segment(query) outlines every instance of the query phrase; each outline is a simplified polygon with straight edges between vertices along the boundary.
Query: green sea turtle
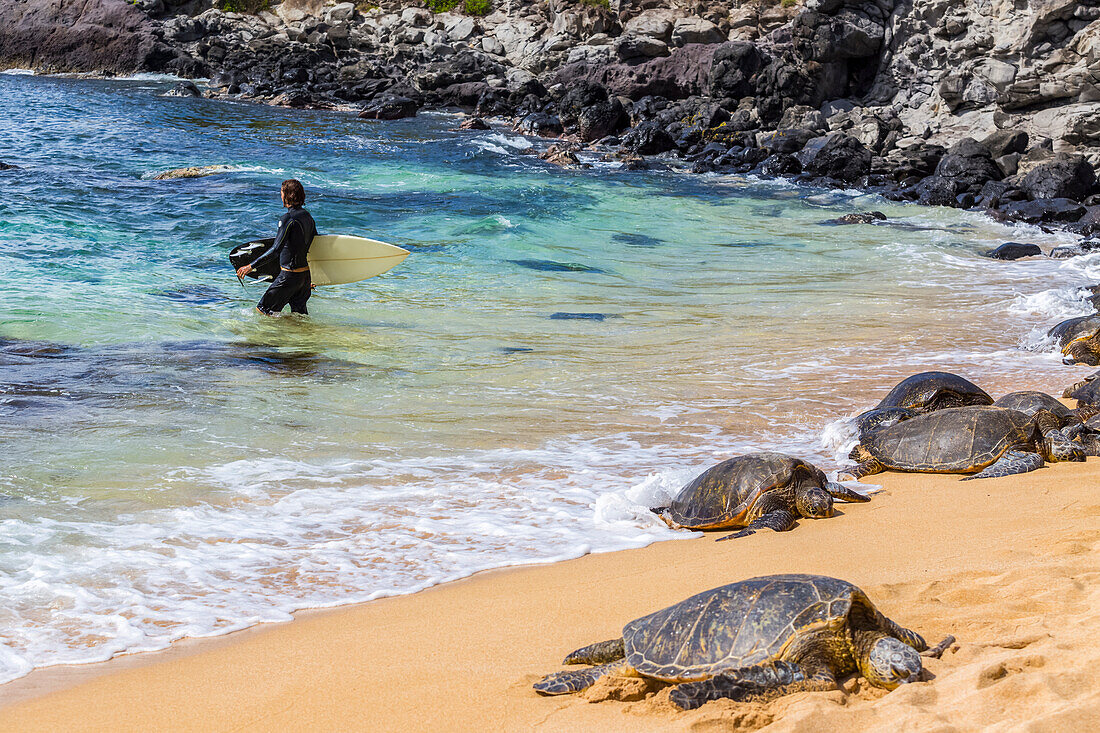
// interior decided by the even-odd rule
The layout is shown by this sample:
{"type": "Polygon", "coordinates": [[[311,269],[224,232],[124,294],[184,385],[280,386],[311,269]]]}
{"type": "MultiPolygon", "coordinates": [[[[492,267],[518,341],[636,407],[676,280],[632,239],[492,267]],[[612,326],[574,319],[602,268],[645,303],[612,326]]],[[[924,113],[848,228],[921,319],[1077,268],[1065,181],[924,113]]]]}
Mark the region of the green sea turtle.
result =
{"type": "Polygon", "coordinates": [[[954,407],[973,405],[990,405],[994,401],[986,392],[970,381],[958,375],[940,371],[929,371],[910,376],[895,386],[876,408],[902,407],[922,412],[927,412],[954,407]]]}
{"type": "Polygon", "coordinates": [[[975,474],[966,479],[995,477],[1031,471],[1043,466],[1044,461],[1083,461],[1085,452],[1058,430],[1058,419],[1043,409],[1030,416],[1016,410],[990,406],[969,406],[936,411],[871,433],[852,450],[850,458],[859,462],[858,466],[845,472],[856,478],[888,470],[919,472],[975,474]]]}
{"type": "Polygon", "coordinates": [[[833,498],[854,502],[869,501],[868,497],[830,481],[821,470],[803,460],[775,452],[757,452],[733,458],[713,466],[682,488],[669,506],[654,509],[671,527],[701,530],[743,528],[739,532],[720,538],[727,539],[746,536],[766,527],[779,532],[791,529],[800,517],[813,518],[831,517],[834,513],[833,498]]]}
{"type": "Polygon", "coordinates": [[[862,439],[872,431],[891,426],[922,414],[915,410],[903,407],[878,407],[866,411],[856,416],[853,421],[858,431],[858,436],[862,439]]]}
{"type": "Polygon", "coordinates": [[[1087,376],[1082,380],[1066,388],[1063,393],[1063,397],[1068,398],[1075,399],[1079,408],[1083,406],[1100,406],[1100,370],[1087,376]]]}
{"type": "Polygon", "coordinates": [[[1100,313],[1091,315],[1073,318],[1061,322],[1050,329],[1047,336],[1057,340],[1064,356],[1063,363],[1070,364],[1080,363],[1092,366],[1100,365],[1100,313]]]}
{"type": "Polygon", "coordinates": [[[739,701],[760,701],[798,692],[836,689],[839,678],[859,671],[871,684],[888,689],[918,680],[922,670],[921,652],[936,657],[955,640],[951,636],[931,651],[922,637],[883,616],[858,586],[827,576],[791,574],[760,577],[712,589],[627,624],[620,638],[580,648],[566,657],[564,664],[590,664],[598,666],[551,674],[534,685],[535,690],[547,696],[581,691],[607,675],[645,677],[676,684],[670,695],[671,701],[683,709],[694,709],[713,699],[730,698],[739,701]]]}

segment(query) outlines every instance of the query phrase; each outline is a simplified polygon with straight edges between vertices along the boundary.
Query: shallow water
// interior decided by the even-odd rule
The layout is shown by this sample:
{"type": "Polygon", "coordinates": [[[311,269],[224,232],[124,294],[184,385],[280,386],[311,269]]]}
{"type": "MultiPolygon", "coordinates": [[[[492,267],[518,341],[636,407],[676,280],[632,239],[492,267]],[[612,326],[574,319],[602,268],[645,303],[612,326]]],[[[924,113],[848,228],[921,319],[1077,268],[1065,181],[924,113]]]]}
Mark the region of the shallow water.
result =
{"type": "Polygon", "coordinates": [[[165,80],[111,81],[0,75],[0,116],[6,120],[0,159],[23,167],[0,175],[0,265],[10,280],[0,326],[0,680],[45,664],[92,660],[288,617],[289,611],[411,591],[487,567],[564,558],[676,537],[644,510],[705,467],[748,448],[775,447],[837,466],[821,429],[872,403],[901,377],[930,367],[960,371],[996,394],[1026,387],[1058,392],[1087,370],[1064,367],[1041,333],[1059,319],[1087,311],[1075,289],[1100,275],[1100,259],[1003,263],[976,254],[1010,238],[1055,245],[1071,238],[1006,227],[963,212],[895,205],[872,197],[746,179],[612,170],[563,171],[516,154],[532,142],[509,132],[454,132],[455,118],[438,114],[392,123],[363,122],[346,113],[296,111],[197,99],[164,98],[165,80]],[[279,214],[278,183],[292,175],[304,181],[319,229],[382,238],[413,251],[398,269],[368,282],[316,291],[309,318],[262,319],[250,310],[263,287],[238,285],[226,258],[234,243],[271,234],[279,214]],[[188,180],[150,180],[166,168],[214,164],[232,166],[228,174],[188,180]],[[883,225],[821,226],[823,220],[871,207],[890,215],[883,225]]]}

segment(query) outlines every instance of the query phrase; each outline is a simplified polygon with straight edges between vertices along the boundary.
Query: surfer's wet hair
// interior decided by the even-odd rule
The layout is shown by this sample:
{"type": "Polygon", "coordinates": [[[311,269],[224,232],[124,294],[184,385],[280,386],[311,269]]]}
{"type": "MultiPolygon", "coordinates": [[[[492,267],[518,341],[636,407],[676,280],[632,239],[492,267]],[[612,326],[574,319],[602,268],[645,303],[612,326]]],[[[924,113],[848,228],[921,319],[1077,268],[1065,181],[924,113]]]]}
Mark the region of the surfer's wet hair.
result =
{"type": "Polygon", "coordinates": [[[282,195],[287,205],[296,207],[304,205],[305,197],[304,189],[301,183],[296,179],[290,179],[282,182],[281,187],[282,195]]]}

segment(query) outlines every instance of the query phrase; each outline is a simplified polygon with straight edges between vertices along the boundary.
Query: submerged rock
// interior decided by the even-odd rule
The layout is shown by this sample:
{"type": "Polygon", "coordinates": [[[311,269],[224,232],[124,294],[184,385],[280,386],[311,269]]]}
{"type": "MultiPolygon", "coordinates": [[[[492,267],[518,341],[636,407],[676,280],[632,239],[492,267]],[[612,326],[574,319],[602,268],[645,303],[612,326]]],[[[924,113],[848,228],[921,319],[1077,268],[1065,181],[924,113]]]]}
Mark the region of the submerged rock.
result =
{"type": "Polygon", "coordinates": [[[983,256],[1000,260],[1015,260],[1026,257],[1033,256],[1038,256],[1042,254],[1041,248],[1035,244],[1012,242],[1007,242],[992,250],[984,252],[983,256]]]}
{"type": "Polygon", "coordinates": [[[209,165],[205,166],[186,167],[167,171],[154,175],[152,180],[160,180],[203,177],[228,172],[232,170],[230,166],[224,165],[209,165]]]}
{"type": "Polygon", "coordinates": [[[887,219],[886,215],[879,211],[869,211],[871,212],[851,213],[839,217],[821,222],[824,225],[834,225],[870,224],[878,221],[882,221],[887,219]]]}
{"type": "Polygon", "coordinates": [[[201,92],[193,82],[184,80],[163,95],[169,97],[202,97],[201,92]]]}
{"type": "Polygon", "coordinates": [[[17,170],[20,168],[17,166],[12,164],[8,164],[0,160],[0,171],[13,170],[17,170]]]}

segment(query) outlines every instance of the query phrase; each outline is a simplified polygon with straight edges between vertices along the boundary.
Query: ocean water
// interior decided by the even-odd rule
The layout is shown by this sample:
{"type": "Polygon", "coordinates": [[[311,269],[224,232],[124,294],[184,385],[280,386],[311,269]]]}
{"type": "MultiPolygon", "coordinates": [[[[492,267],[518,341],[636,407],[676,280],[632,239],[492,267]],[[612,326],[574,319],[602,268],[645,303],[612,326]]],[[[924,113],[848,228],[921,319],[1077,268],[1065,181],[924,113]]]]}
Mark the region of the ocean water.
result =
{"type": "Polygon", "coordinates": [[[549,561],[689,535],[664,528],[646,510],[709,465],[752,448],[781,449],[838,468],[844,418],[871,405],[896,381],[916,371],[943,367],[969,376],[995,394],[1028,387],[1058,392],[1089,370],[1064,366],[1042,334],[1059,319],[1088,311],[1080,288],[1100,276],[1100,258],[1004,263],[977,254],[1010,238],[1054,246],[1073,237],[999,225],[972,213],[895,205],[857,192],[826,191],[740,177],[621,171],[603,162],[588,170],[559,170],[517,153],[534,142],[505,130],[457,133],[452,115],[376,124],[343,112],[315,112],[161,96],[172,84],[160,78],[110,81],[0,74],[0,159],[23,169],[0,173],[0,267],[7,281],[0,322],[0,681],[48,664],[91,661],[289,617],[290,611],[406,593],[486,568],[549,561]],[[397,270],[367,282],[316,291],[308,318],[264,319],[251,310],[263,287],[239,285],[226,257],[236,243],[272,233],[279,214],[278,184],[288,176],[303,180],[319,229],[391,240],[413,252],[397,270]],[[227,174],[188,180],[151,180],[166,168],[228,164],[227,174]],[[872,207],[889,214],[884,225],[835,227],[821,221],[872,207]]]}

